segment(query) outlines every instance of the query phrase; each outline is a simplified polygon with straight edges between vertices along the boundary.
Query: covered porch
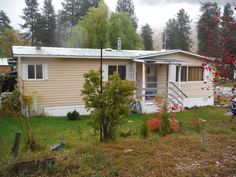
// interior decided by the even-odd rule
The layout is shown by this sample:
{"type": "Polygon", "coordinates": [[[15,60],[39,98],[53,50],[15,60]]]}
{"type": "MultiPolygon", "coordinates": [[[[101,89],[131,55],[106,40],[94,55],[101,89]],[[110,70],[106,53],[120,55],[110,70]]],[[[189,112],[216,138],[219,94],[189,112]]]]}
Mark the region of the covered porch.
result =
{"type": "Polygon", "coordinates": [[[140,60],[136,61],[136,80],[138,89],[137,90],[135,95],[137,99],[144,101],[151,101],[156,102],[159,98],[160,103],[162,101],[166,101],[167,99],[171,99],[171,97],[181,104],[183,100],[179,100],[184,98],[182,97],[188,97],[180,90],[181,80],[181,74],[182,66],[187,64],[179,60],[169,59],[154,60],[150,59],[146,59],[144,60],[140,60]]]}

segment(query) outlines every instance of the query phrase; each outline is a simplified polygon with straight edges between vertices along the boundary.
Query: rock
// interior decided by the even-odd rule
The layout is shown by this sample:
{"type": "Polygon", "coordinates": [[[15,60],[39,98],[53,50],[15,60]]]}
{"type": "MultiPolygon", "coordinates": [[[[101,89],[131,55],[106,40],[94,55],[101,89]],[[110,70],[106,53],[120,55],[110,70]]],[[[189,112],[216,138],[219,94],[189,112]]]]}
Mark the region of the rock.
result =
{"type": "Polygon", "coordinates": [[[125,154],[130,153],[134,151],[133,149],[125,149],[124,152],[125,154]]]}
{"type": "Polygon", "coordinates": [[[65,143],[61,142],[57,144],[54,144],[50,147],[50,151],[56,151],[64,147],[64,144],[65,143]]]}

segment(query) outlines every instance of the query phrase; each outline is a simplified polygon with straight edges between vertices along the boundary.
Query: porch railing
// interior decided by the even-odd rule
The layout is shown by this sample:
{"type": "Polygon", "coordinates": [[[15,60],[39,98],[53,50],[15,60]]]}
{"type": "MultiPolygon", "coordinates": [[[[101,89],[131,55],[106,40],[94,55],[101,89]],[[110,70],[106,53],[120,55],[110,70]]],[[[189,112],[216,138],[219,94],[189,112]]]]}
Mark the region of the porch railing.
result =
{"type": "Polygon", "coordinates": [[[149,100],[156,101],[157,97],[162,97],[164,101],[165,100],[169,100],[167,101],[175,102],[183,106],[183,102],[186,97],[187,99],[187,95],[172,82],[145,82],[143,85],[143,82],[136,82],[137,86],[136,95],[136,97],[141,99],[144,100],[149,100]]]}
{"type": "Polygon", "coordinates": [[[177,102],[179,104],[183,107],[184,106],[184,102],[183,104],[185,98],[187,98],[187,95],[180,89],[176,85],[174,82],[170,82],[169,85],[168,90],[169,88],[168,95],[168,99],[171,101],[177,102]]]}

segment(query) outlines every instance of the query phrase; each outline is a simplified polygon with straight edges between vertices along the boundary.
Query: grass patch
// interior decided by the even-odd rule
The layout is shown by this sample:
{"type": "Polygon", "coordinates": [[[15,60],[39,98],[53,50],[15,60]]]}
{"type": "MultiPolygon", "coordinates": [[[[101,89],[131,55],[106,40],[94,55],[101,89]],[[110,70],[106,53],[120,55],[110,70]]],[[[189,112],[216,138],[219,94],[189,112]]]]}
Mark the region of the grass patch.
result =
{"type": "MultiPolygon", "coordinates": [[[[13,159],[9,157],[9,152],[13,142],[15,132],[20,132],[15,116],[10,115],[0,115],[0,172],[2,166],[6,171],[8,166],[17,161],[39,159],[49,157],[56,157],[57,161],[56,166],[46,171],[42,172],[39,176],[46,176],[52,172],[54,177],[58,175],[71,176],[75,176],[79,174],[82,176],[140,176],[177,176],[175,174],[182,176],[188,176],[187,174],[193,170],[196,174],[205,176],[212,173],[221,176],[220,171],[216,171],[215,163],[220,161],[222,153],[229,153],[227,148],[232,146],[231,150],[235,152],[235,142],[236,118],[230,123],[231,117],[224,115],[226,108],[216,107],[204,107],[200,108],[196,108],[175,114],[175,118],[181,123],[182,130],[167,137],[161,137],[156,133],[150,133],[149,139],[143,140],[140,134],[140,129],[143,121],[143,117],[149,117],[149,115],[128,115],[125,119],[123,124],[119,127],[116,142],[107,144],[99,144],[99,135],[87,124],[90,120],[90,116],[81,116],[81,120],[69,121],[64,117],[33,117],[31,120],[33,130],[41,146],[43,147],[41,151],[34,153],[21,150],[17,159],[13,159]],[[201,170],[195,168],[198,164],[193,165],[198,159],[198,154],[202,159],[206,159],[208,155],[219,148],[219,159],[212,160],[208,159],[209,168],[205,169],[203,165],[201,170]],[[193,119],[200,118],[206,120],[200,132],[196,132],[193,128],[193,119]],[[62,150],[55,152],[49,152],[49,146],[60,141],[64,142],[66,146],[62,150]],[[128,132],[132,132],[127,136],[120,136],[119,131],[128,132]],[[124,149],[132,149],[135,151],[125,155],[124,149]],[[188,155],[193,156],[190,161],[188,155]],[[227,146],[224,150],[222,146],[227,146]],[[109,169],[105,169],[108,165],[109,169]]],[[[233,174],[231,169],[226,169],[225,174],[233,174]]],[[[208,163],[204,162],[199,162],[200,166],[208,163]]],[[[232,163],[227,161],[229,167],[232,163]]]]}

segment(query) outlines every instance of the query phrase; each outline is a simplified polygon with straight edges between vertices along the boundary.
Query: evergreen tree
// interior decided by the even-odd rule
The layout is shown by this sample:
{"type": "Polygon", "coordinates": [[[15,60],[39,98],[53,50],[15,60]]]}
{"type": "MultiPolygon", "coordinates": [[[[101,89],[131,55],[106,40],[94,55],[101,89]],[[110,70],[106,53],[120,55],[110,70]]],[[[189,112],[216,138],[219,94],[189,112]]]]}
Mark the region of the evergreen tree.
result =
{"type": "Polygon", "coordinates": [[[234,12],[230,4],[226,4],[224,8],[224,10],[222,20],[222,27],[221,38],[222,48],[220,48],[224,51],[226,51],[233,54],[236,54],[236,48],[231,46],[236,46],[236,20],[234,16],[234,12]]]}
{"type": "Polygon", "coordinates": [[[216,57],[219,56],[219,28],[220,8],[219,8],[217,3],[214,3],[209,2],[201,4],[201,9],[202,15],[201,15],[197,25],[198,35],[198,53],[208,56],[212,57],[216,57]]]}
{"type": "Polygon", "coordinates": [[[61,22],[66,26],[71,27],[75,25],[78,21],[79,17],[79,0],[64,0],[64,2],[62,2],[62,10],[58,13],[60,13],[61,22]]]}
{"type": "Polygon", "coordinates": [[[44,4],[43,9],[41,20],[41,27],[40,32],[41,30],[40,39],[41,41],[44,46],[55,46],[56,44],[56,17],[53,5],[52,4],[52,0],[44,0],[44,4]]]}
{"type": "Polygon", "coordinates": [[[191,31],[190,21],[189,17],[185,11],[184,9],[180,9],[177,15],[176,20],[175,18],[171,19],[167,22],[165,32],[164,31],[165,39],[165,44],[167,49],[179,49],[187,51],[189,51],[191,46],[192,41],[190,37],[191,31]]]}
{"type": "Polygon", "coordinates": [[[10,22],[9,18],[3,10],[0,10],[0,34],[1,34],[7,29],[11,29],[10,22]]]}
{"type": "MultiPolygon", "coordinates": [[[[62,10],[59,11],[58,16],[57,33],[58,43],[63,46],[67,45],[68,40],[71,40],[68,38],[72,38],[71,34],[73,26],[75,26],[79,21],[80,20],[84,19],[83,18],[87,13],[89,8],[93,7],[97,7],[99,0],[64,0],[64,2],[62,2],[62,10]]],[[[80,28],[75,28],[78,29],[80,28]]]]}
{"type": "Polygon", "coordinates": [[[62,2],[62,9],[60,12],[61,20],[69,26],[71,27],[76,25],[78,22],[80,20],[85,16],[87,12],[90,7],[96,7],[98,4],[99,0],[64,0],[64,2],[62,2]]]}
{"type": "Polygon", "coordinates": [[[132,0],[118,0],[117,3],[116,11],[119,12],[124,12],[128,13],[134,25],[135,29],[137,29],[138,25],[138,18],[136,17],[134,5],[132,0]]]}
{"type": "Polygon", "coordinates": [[[25,23],[21,25],[23,29],[28,29],[28,35],[32,36],[31,37],[31,45],[34,45],[37,41],[39,38],[39,33],[40,27],[39,29],[38,23],[40,19],[40,13],[38,11],[38,4],[37,0],[25,0],[26,6],[23,10],[23,14],[22,18],[25,22],[25,23]]]}
{"type": "Polygon", "coordinates": [[[166,27],[164,33],[165,38],[164,36],[164,38],[165,48],[168,49],[177,49],[178,47],[177,39],[178,37],[178,32],[179,32],[177,20],[173,18],[174,19],[169,19],[167,23],[166,22],[166,27]]]}
{"type": "Polygon", "coordinates": [[[192,41],[190,37],[191,31],[191,26],[190,24],[191,22],[188,15],[187,14],[184,9],[180,9],[178,13],[177,14],[178,31],[178,48],[187,51],[189,51],[191,46],[192,41]]]}
{"type": "Polygon", "coordinates": [[[150,26],[148,25],[150,24],[146,24],[146,25],[142,27],[142,32],[141,36],[143,37],[144,45],[145,50],[153,50],[153,41],[152,36],[153,32],[150,26]]]}

